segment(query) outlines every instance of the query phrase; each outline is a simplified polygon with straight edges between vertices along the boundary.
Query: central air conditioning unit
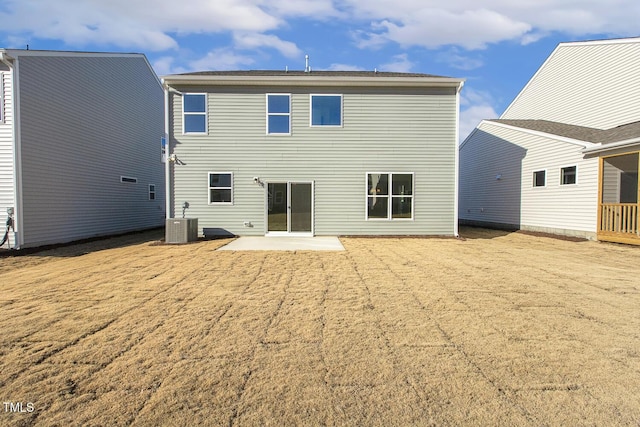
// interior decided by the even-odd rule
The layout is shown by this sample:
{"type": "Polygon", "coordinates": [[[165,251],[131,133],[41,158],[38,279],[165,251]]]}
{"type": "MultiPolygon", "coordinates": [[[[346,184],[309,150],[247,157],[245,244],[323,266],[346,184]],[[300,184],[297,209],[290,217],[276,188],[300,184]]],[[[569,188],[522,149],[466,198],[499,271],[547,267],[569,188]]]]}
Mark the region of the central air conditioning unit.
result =
{"type": "Polygon", "coordinates": [[[198,218],[171,218],[166,220],[165,235],[165,243],[185,243],[195,241],[198,239],[198,218]]]}

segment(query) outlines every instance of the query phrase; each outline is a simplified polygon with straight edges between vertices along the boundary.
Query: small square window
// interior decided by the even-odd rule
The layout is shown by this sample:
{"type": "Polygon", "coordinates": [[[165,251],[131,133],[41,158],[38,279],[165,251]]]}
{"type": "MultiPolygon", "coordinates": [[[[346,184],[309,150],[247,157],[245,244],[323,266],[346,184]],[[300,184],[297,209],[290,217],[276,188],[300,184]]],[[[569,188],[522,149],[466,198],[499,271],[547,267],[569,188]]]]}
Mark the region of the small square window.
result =
{"type": "Polygon", "coordinates": [[[209,172],[209,204],[232,204],[232,199],[233,175],[229,172],[222,173],[216,172],[209,172]]]}
{"type": "Polygon", "coordinates": [[[572,166],[568,167],[565,167],[561,168],[561,185],[567,185],[576,184],[577,180],[577,166],[572,166]]]}
{"type": "Polygon", "coordinates": [[[536,187],[542,187],[546,186],[546,173],[545,169],[540,171],[534,171],[533,176],[533,186],[536,187]]]}
{"type": "Polygon", "coordinates": [[[311,95],[311,126],[342,126],[342,95],[311,95]]]}
{"type": "Polygon", "coordinates": [[[207,99],[206,94],[183,94],[183,133],[188,134],[201,134],[206,133],[207,127],[207,111],[206,107],[207,99]]]}

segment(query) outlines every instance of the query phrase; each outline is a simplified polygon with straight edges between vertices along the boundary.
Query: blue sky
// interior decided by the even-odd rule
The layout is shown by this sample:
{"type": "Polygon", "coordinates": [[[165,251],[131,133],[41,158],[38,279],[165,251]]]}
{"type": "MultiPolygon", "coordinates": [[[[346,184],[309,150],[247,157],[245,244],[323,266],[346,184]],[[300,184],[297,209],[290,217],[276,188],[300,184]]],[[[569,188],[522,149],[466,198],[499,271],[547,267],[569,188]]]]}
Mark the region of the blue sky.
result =
{"type": "Polygon", "coordinates": [[[11,0],[0,0],[0,47],[65,50],[143,52],[159,75],[202,70],[273,69],[304,69],[305,54],[310,55],[310,64],[313,70],[368,70],[416,72],[466,78],[461,98],[461,138],[465,137],[482,118],[498,118],[559,42],[640,36],[640,2],[636,0],[252,0],[11,0]]]}

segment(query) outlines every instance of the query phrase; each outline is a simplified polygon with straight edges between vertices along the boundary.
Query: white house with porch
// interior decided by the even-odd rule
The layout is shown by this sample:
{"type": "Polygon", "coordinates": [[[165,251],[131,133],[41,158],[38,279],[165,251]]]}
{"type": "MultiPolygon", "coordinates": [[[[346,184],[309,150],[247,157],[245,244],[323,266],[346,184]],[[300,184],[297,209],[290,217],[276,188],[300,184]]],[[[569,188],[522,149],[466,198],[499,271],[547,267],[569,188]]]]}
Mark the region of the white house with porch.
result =
{"type": "Polygon", "coordinates": [[[636,84],[640,71],[640,38],[560,43],[499,119],[482,121],[460,146],[460,187],[459,216],[462,223],[546,232],[604,240],[626,241],[638,239],[638,157],[636,144],[640,139],[640,85],[636,84]]]}

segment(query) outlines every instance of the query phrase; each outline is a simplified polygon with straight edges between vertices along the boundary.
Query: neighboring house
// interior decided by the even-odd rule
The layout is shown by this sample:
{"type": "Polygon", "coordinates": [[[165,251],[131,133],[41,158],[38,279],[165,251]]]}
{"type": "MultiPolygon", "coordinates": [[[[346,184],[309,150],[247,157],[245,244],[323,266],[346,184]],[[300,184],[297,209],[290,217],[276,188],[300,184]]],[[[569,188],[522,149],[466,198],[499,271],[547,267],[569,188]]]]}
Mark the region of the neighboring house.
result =
{"type": "Polygon", "coordinates": [[[13,211],[14,228],[9,236],[10,247],[21,248],[67,242],[87,238],[161,226],[164,221],[164,166],[161,160],[161,139],[163,135],[163,88],[143,54],[93,53],[0,49],[0,214],[3,218],[8,209],[13,211]]]}
{"type": "MultiPolygon", "coordinates": [[[[634,84],[640,74],[640,38],[561,43],[554,51],[498,120],[483,120],[460,146],[460,197],[459,212],[461,223],[546,232],[580,237],[605,239],[600,220],[604,201],[632,200],[625,194],[634,192],[624,183],[624,194],[610,195],[604,200],[598,196],[601,185],[598,152],[608,146],[617,146],[640,136],[640,109],[636,107],[640,101],[640,85],[634,84]]],[[[628,173],[622,179],[626,182],[633,179],[628,173]]],[[[635,196],[637,205],[637,176],[635,196]]]]}
{"type": "Polygon", "coordinates": [[[457,235],[457,150],[460,79],[420,74],[368,72],[231,71],[190,73],[166,76],[167,130],[171,160],[168,164],[168,218],[185,216],[199,218],[199,234],[274,235],[457,235]]]}

